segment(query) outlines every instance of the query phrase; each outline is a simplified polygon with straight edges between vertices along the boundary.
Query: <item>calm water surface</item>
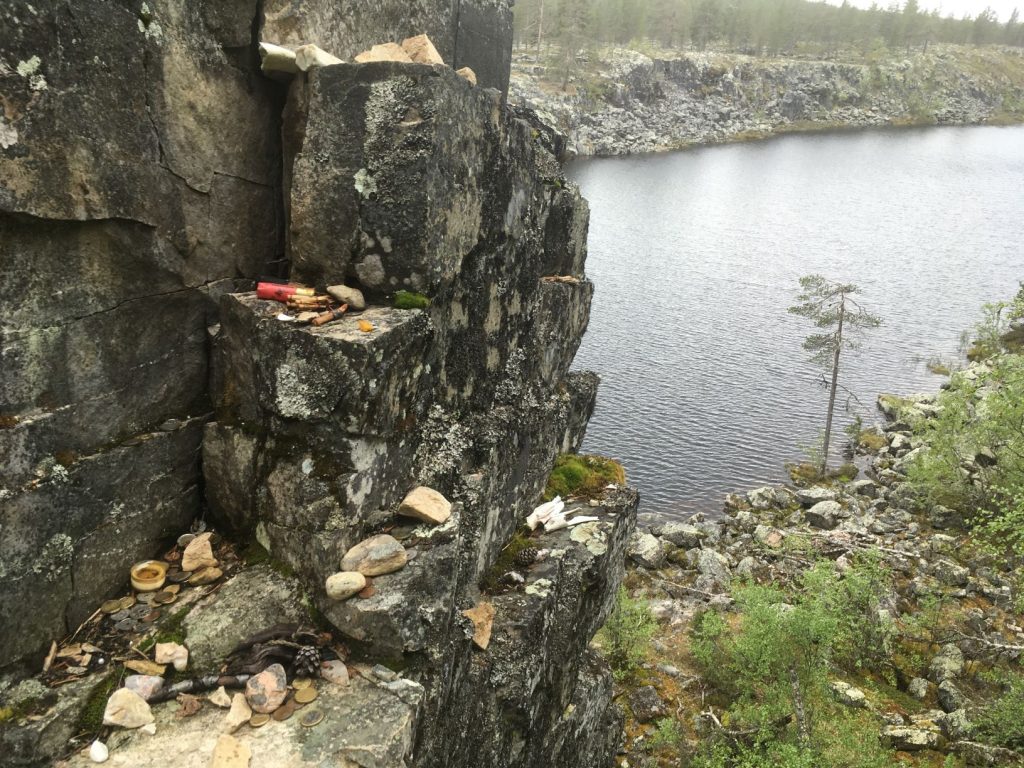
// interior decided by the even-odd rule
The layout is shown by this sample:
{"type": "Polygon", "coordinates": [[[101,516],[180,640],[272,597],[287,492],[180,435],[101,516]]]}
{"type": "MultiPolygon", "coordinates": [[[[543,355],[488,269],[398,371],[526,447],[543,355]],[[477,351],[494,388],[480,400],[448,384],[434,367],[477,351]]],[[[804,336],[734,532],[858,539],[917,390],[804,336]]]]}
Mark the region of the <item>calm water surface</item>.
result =
{"type": "Polygon", "coordinates": [[[866,422],[877,421],[874,403],[877,392],[935,391],[942,380],[924,367],[931,356],[955,360],[961,332],[976,322],[982,303],[1012,296],[1024,274],[1024,127],[970,127],[786,137],[762,143],[716,147],[663,155],[575,161],[567,170],[591,203],[588,273],[597,285],[590,325],[575,366],[600,371],[604,383],[583,449],[619,458],[642,495],[642,511],[663,516],[719,511],[724,493],[784,479],[783,463],[801,456],[801,446],[813,443],[822,429],[827,396],[799,344],[809,330],[805,320],[786,314],[801,275],[814,272],[862,286],[864,305],[884,319],[884,325],[866,337],[858,356],[846,358],[841,381],[860,398],[866,422]]]}

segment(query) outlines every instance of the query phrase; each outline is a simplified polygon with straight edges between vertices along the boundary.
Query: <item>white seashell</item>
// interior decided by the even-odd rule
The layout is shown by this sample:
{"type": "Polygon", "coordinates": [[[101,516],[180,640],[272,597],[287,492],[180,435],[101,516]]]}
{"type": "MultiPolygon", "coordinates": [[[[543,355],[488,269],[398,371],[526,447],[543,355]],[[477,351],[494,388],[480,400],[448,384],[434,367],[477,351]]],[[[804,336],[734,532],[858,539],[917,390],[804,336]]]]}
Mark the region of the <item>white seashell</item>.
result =
{"type": "Polygon", "coordinates": [[[95,740],[91,745],[89,751],[89,756],[92,761],[96,763],[104,763],[109,757],[109,751],[105,744],[99,740],[95,740]]]}

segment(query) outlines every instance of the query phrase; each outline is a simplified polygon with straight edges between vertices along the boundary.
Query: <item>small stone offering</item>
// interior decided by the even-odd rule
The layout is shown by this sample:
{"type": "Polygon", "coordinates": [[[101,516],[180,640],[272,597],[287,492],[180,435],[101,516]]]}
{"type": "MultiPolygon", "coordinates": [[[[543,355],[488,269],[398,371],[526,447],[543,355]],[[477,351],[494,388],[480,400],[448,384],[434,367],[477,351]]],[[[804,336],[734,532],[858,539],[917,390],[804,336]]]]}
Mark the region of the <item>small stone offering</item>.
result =
{"type": "Polygon", "coordinates": [[[358,593],[366,587],[366,577],[358,571],[342,571],[328,577],[325,586],[327,596],[333,600],[344,600],[358,593]]]}
{"type": "Polygon", "coordinates": [[[400,515],[412,518],[436,525],[440,525],[446,522],[451,514],[452,505],[442,494],[431,488],[424,486],[418,486],[408,493],[402,502],[398,511],[400,515]]]}
{"type": "Polygon", "coordinates": [[[125,688],[121,688],[113,692],[107,703],[103,717],[103,724],[130,729],[139,728],[155,720],[147,702],[136,692],[125,688]]]}
{"type": "Polygon", "coordinates": [[[218,562],[213,553],[210,539],[213,534],[208,532],[195,537],[185,548],[180,566],[183,571],[195,571],[204,568],[217,566],[218,562]]]}
{"type": "Polygon", "coordinates": [[[400,569],[407,563],[408,558],[404,547],[392,536],[385,534],[379,534],[363,541],[351,548],[342,559],[341,566],[341,571],[357,571],[366,576],[375,576],[391,573],[400,569]]]}
{"type": "Polygon", "coordinates": [[[254,712],[268,714],[272,713],[281,706],[285,699],[288,690],[285,669],[281,664],[272,664],[262,672],[250,678],[246,685],[245,698],[254,712]]]}

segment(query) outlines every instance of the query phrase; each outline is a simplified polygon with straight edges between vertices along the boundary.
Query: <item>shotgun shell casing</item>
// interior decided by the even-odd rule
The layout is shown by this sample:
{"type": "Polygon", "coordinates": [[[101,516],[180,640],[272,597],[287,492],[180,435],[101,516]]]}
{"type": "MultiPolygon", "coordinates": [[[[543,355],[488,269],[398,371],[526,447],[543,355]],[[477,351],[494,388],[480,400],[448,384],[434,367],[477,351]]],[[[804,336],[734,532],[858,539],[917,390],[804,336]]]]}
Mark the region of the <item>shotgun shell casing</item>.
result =
{"type": "Polygon", "coordinates": [[[287,301],[289,297],[296,296],[306,296],[310,297],[315,296],[315,289],[292,284],[283,284],[264,282],[257,283],[257,298],[267,300],[274,300],[283,302],[287,301]]]}
{"type": "Polygon", "coordinates": [[[315,326],[320,326],[342,317],[348,309],[348,305],[345,304],[340,307],[325,312],[312,319],[311,323],[315,326]]]}

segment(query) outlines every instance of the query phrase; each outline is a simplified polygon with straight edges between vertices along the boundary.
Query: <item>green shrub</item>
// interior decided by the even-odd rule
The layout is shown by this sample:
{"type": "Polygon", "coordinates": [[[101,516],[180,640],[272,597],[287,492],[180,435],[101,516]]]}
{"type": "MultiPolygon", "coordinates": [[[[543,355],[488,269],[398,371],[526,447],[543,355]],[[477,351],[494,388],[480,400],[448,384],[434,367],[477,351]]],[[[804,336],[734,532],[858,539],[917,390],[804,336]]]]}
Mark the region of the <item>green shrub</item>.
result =
{"type": "Polygon", "coordinates": [[[582,496],[591,498],[600,497],[608,484],[620,485],[626,482],[624,468],[615,460],[595,455],[561,454],[556,459],[544,493],[544,501],[550,500],[556,497],[582,496]]]}
{"type": "Polygon", "coordinates": [[[746,740],[710,740],[694,764],[701,766],[843,766],[873,768],[889,765],[888,758],[876,740],[876,729],[868,716],[835,703],[827,684],[837,672],[876,668],[886,659],[894,628],[879,618],[878,605],[892,578],[876,559],[863,559],[842,577],[830,562],[819,564],[804,573],[790,592],[776,586],[742,585],[733,589],[738,616],[735,623],[716,611],[705,612],[696,623],[690,648],[703,673],[729,705],[720,720],[730,729],[752,735],[746,740]],[[807,733],[806,741],[801,735],[801,724],[807,733]]]}
{"type": "Polygon", "coordinates": [[[428,297],[420,293],[412,292],[404,290],[398,290],[394,296],[394,307],[398,309],[424,309],[430,306],[430,301],[428,297]]]}
{"type": "Polygon", "coordinates": [[[684,735],[679,721],[673,717],[666,717],[657,721],[655,733],[647,740],[648,747],[653,751],[677,752],[684,742],[684,735]]]}
{"type": "Polygon", "coordinates": [[[631,598],[624,587],[620,587],[616,597],[616,602],[605,624],[598,633],[598,639],[611,666],[616,679],[623,679],[632,675],[640,666],[646,657],[650,641],[658,626],[651,615],[646,601],[631,598]]]}
{"type": "Polygon", "coordinates": [[[1003,694],[986,707],[976,719],[976,724],[980,738],[988,743],[1016,750],[1024,749],[1024,675],[1017,674],[1005,680],[1003,694]]]}

